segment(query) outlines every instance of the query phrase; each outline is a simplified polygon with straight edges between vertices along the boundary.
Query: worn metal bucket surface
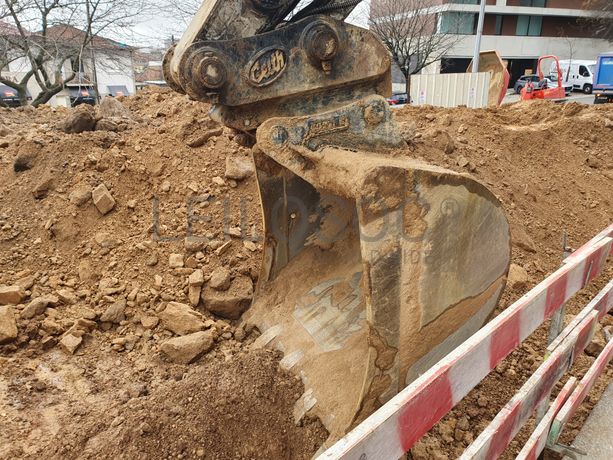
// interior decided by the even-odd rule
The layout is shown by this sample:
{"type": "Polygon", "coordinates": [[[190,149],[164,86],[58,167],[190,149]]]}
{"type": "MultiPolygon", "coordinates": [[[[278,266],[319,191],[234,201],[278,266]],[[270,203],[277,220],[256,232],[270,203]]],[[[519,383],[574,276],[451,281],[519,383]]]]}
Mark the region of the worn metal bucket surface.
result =
{"type": "Polygon", "coordinates": [[[373,97],[332,112],[311,117],[270,119],[257,130],[258,145],[263,153],[254,154],[264,217],[265,241],[263,269],[253,305],[245,316],[262,330],[257,346],[273,346],[285,352],[281,365],[301,375],[306,391],[295,407],[297,421],[306,413],[319,415],[334,440],[346,432],[482,326],[491,315],[504,288],[510,257],[509,227],[499,202],[488,189],[471,177],[393,155],[390,150],[403,144],[394,131],[389,108],[382,97],[373,97]],[[368,150],[355,148],[364,144],[368,150]]]}

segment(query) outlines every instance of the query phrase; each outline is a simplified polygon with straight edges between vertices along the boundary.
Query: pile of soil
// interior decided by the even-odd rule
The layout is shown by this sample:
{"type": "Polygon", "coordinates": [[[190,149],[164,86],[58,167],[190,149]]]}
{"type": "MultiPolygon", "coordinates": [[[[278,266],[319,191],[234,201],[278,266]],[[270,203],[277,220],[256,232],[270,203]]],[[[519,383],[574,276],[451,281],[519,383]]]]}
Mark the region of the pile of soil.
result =
{"type": "MultiPolygon", "coordinates": [[[[207,106],[168,91],[155,89],[121,100],[126,110],[87,113],[86,131],[75,133],[64,120],[76,117],[73,111],[46,107],[0,111],[0,286],[20,286],[19,301],[10,308],[19,332],[0,347],[0,458],[68,457],[261,458],[311,458],[328,435],[318,419],[293,420],[293,406],[304,390],[299,379],[278,369],[279,352],[250,348],[260,332],[237,319],[257,282],[262,248],[260,210],[254,175],[247,165],[251,153],[241,137],[209,120],[207,106]],[[173,355],[164,344],[197,334],[208,334],[197,353],[173,355]],[[197,305],[199,292],[235,298],[231,311],[209,311],[197,305]],[[195,310],[196,325],[173,324],[167,310],[173,301],[195,310]],[[41,307],[39,298],[51,300],[41,307]]],[[[500,302],[500,312],[561,264],[563,233],[569,246],[577,247],[611,222],[613,159],[608,151],[613,132],[612,108],[532,102],[482,110],[410,107],[394,112],[410,148],[398,153],[476,176],[502,200],[512,226],[514,275],[500,302]]],[[[474,390],[414,448],[414,458],[454,458],[473,440],[542,361],[547,331],[545,325],[474,390]]],[[[569,442],[613,374],[609,369],[561,440],[569,442]]],[[[613,275],[611,268],[567,306],[568,319],[613,275]]],[[[580,377],[594,359],[591,355],[579,358],[570,374],[580,377]]],[[[504,455],[517,453],[527,435],[522,431],[504,455]]],[[[591,354],[603,343],[598,330],[591,354]]],[[[613,324],[609,316],[601,324],[613,324]]]]}

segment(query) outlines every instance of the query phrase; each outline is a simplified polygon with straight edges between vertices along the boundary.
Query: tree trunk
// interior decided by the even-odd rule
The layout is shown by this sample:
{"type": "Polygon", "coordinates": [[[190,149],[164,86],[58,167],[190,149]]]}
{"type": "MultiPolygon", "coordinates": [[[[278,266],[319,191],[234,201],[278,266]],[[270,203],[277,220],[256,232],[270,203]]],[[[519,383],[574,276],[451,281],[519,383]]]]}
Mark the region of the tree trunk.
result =
{"type": "Polygon", "coordinates": [[[19,100],[21,106],[26,106],[28,105],[27,94],[27,88],[24,87],[23,90],[21,89],[18,90],[18,94],[19,100]]]}
{"type": "Polygon", "coordinates": [[[408,104],[409,104],[413,101],[410,100],[411,80],[411,76],[410,73],[407,77],[406,75],[406,86],[405,90],[406,90],[408,104]]]}
{"type": "Polygon", "coordinates": [[[47,102],[55,95],[60,92],[63,88],[63,86],[57,86],[50,89],[45,90],[41,90],[41,91],[32,102],[32,106],[36,107],[47,102]]]}

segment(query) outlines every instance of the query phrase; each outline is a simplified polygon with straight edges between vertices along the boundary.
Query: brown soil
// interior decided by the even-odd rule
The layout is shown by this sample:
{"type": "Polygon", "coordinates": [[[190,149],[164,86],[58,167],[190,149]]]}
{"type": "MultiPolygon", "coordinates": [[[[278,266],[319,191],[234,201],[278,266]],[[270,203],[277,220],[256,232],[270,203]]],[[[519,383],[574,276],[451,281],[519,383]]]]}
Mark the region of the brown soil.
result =
{"type": "MultiPolygon", "coordinates": [[[[191,365],[172,364],[160,351],[160,344],[174,335],[159,324],[147,329],[141,319],[155,317],[168,301],[187,302],[187,279],[194,269],[203,269],[206,279],[216,267],[229,267],[233,278],[246,275],[256,282],[261,251],[259,206],[254,177],[238,181],[224,179],[226,157],[249,157],[249,149],[237,145],[228,129],[221,131],[206,116],[207,107],[166,91],[151,90],[124,101],[134,118],[119,125],[122,130],[65,134],[55,127],[67,112],[48,108],[0,111],[0,272],[0,284],[10,285],[31,275],[35,280],[18,312],[37,296],[66,290],[75,297],[31,319],[18,319],[19,337],[0,349],[0,458],[88,458],[310,458],[328,435],[317,419],[294,424],[292,406],[302,392],[300,380],[279,370],[277,352],[249,350],[259,332],[202,311],[217,336],[214,349],[191,365]],[[99,316],[112,302],[127,297],[126,319],[117,325],[99,323],[72,356],[47,340],[63,333],[90,308],[99,316]],[[103,217],[90,201],[80,207],[69,202],[69,194],[82,185],[92,188],[104,182],[118,204],[103,217]],[[192,234],[207,239],[200,251],[189,252],[184,245],[189,220],[192,234]],[[169,268],[169,255],[184,254],[184,268],[169,268]],[[18,157],[32,168],[16,172],[13,165],[18,157]],[[43,322],[49,318],[60,326],[53,334],[43,322]],[[226,240],[231,242],[225,251],[216,251],[226,240]],[[231,235],[242,230],[243,240],[231,235]]],[[[560,265],[562,234],[567,233],[569,246],[577,247],[611,222],[613,159],[609,150],[613,137],[613,110],[609,107],[562,106],[538,102],[485,110],[405,108],[395,114],[412,147],[406,154],[440,166],[473,174],[502,200],[513,229],[513,261],[528,271],[529,286],[506,290],[498,310],[502,310],[560,265]]],[[[414,448],[414,458],[454,458],[475,438],[542,361],[547,323],[473,391],[414,448]]],[[[561,440],[568,443],[613,375],[610,369],[597,385],[561,440]]],[[[611,267],[567,306],[568,319],[577,312],[613,275],[611,267]]],[[[570,374],[581,377],[594,358],[586,355],[578,360],[570,374]]],[[[513,441],[504,458],[512,458],[530,433],[524,431],[513,441]]],[[[613,324],[611,315],[602,324],[613,324]]]]}

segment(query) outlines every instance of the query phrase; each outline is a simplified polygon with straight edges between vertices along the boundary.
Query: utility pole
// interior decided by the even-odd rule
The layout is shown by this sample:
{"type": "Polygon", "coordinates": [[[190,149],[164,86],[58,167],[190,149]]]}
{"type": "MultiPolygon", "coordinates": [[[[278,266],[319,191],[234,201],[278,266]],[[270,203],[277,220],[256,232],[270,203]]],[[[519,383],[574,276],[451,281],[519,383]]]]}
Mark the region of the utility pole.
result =
{"type": "Polygon", "coordinates": [[[472,72],[475,73],[479,71],[479,62],[481,45],[481,41],[483,30],[484,19],[486,2],[488,0],[480,0],[480,8],[478,20],[477,32],[475,42],[475,46],[473,59],[472,72]]]}

